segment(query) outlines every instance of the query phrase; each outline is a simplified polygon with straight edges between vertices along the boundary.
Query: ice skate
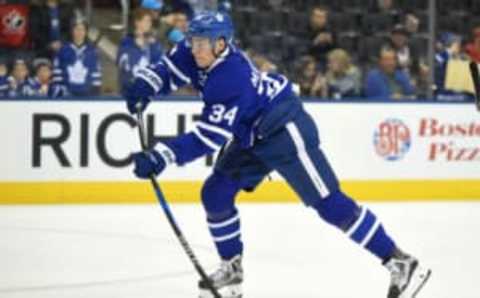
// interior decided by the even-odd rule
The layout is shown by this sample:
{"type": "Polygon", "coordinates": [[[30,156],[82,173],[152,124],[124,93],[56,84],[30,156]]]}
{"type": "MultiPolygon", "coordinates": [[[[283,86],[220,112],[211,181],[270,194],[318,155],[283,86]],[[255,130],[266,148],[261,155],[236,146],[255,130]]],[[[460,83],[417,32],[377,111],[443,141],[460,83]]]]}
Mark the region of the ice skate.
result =
{"type": "Polygon", "coordinates": [[[387,298],[414,298],[418,294],[429,278],[431,273],[430,269],[421,267],[416,259],[407,255],[393,256],[385,265],[391,273],[391,282],[387,298]]]}
{"type": "MultiPolygon", "coordinates": [[[[211,275],[209,277],[214,287],[218,290],[220,295],[224,298],[242,298],[242,290],[241,286],[243,281],[242,257],[239,255],[227,261],[223,261],[219,269],[211,275]]],[[[199,281],[200,298],[214,298],[213,294],[212,294],[203,280],[199,281]]]]}

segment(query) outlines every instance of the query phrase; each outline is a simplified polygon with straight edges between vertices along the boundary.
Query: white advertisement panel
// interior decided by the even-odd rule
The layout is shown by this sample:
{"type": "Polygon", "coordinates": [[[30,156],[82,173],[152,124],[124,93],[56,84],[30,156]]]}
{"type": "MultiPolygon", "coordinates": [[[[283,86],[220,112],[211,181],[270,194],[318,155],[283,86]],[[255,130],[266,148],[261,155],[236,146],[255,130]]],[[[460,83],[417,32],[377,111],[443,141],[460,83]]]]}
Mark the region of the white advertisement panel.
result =
{"type": "MultiPolygon", "coordinates": [[[[312,115],[319,127],[322,147],[341,180],[396,179],[480,179],[480,116],[472,105],[462,104],[307,103],[306,108],[312,115]]],[[[0,181],[133,181],[130,153],[139,149],[138,135],[134,119],[128,115],[123,102],[109,101],[103,102],[27,101],[0,102],[2,144],[0,148],[0,181]]],[[[146,117],[150,140],[172,137],[190,130],[202,106],[200,102],[176,101],[159,102],[150,105],[146,117]]],[[[211,169],[212,158],[203,158],[186,166],[169,168],[164,174],[165,179],[199,181],[204,179],[211,169]]]]}

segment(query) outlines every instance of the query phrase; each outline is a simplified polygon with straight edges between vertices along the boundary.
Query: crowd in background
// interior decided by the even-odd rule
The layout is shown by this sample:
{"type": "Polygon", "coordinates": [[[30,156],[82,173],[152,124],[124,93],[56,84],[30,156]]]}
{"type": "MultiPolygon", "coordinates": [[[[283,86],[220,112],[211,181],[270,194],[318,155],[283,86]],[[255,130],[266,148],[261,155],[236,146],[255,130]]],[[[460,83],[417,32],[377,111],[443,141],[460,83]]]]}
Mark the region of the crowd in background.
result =
{"type": "MultiPolygon", "coordinates": [[[[262,50],[252,37],[249,43],[241,33],[237,37],[237,43],[246,48],[247,53],[258,68],[265,71],[286,72],[298,88],[298,92],[303,96],[338,100],[346,98],[393,99],[407,100],[427,97],[431,88],[438,100],[460,101],[472,99],[471,89],[466,82],[465,66],[468,60],[480,61],[480,24],[472,24],[469,32],[438,32],[434,69],[428,67],[425,44],[412,42],[424,24],[414,11],[398,12],[395,0],[371,0],[367,10],[381,14],[397,14],[395,24],[382,24],[379,17],[366,27],[365,43],[354,50],[348,43],[353,35],[344,35],[332,21],[332,8],[312,1],[312,9],[305,10],[303,17],[308,19],[308,25],[298,36],[293,45],[296,54],[290,59],[281,59],[272,47],[262,50]],[[428,81],[432,69],[435,75],[433,85],[428,81]],[[368,43],[367,37],[376,35],[373,43],[368,43]],[[381,26],[383,34],[379,39],[377,26],[381,26]]],[[[0,97],[89,97],[102,94],[102,60],[96,42],[89,39],[89,25],[84,14],[75,1],[47,0],[0,0],[0,97]]],[[[198,10],[214,8],[233,15],[237,28],[242,29],[236,14],[237,1],[187,0],[139,0],[133,2],[130,12],[130,22],[125,35],[119,42],[116,59],[119,93],[130,84],[138,69],[158,62],[164,54],[185,37],[189,19],[198,10]]],[[[264,2],[282,4],[281,0],[264,2]]]]}

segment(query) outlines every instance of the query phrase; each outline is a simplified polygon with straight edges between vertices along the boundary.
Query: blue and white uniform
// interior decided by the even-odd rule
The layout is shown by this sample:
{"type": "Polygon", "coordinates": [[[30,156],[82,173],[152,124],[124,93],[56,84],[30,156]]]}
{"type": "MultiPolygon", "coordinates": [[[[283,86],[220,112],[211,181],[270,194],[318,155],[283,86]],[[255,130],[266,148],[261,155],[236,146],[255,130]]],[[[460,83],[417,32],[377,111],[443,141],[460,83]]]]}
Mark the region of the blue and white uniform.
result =
{"type": "Polygon", "coordinates": [[[154,65],[161,61],[163,54],[163,50],[161,44],[158,42],[149,43],[143,48],[136,44],[135,39],[133,35],[128,35],[122,39],[118,52],[116,61],[119,71],[119,82],[122,89],[131,84],[133,81],[135,74],[139,69],[154,65]]]}
{"type": "Polygon", "coordinates": [[[9,96],[10,87],[11,83],[9,78],[10,77],[6,75],[4,76],[0,76],[0,97],[5,98],[9,96]]]}
{"type": "Polygon", "coordinates": [[[53,84],[60,86],[65,90],[64,95],[85,96],[97,95],[102,84],[101,65],[96,48],[91,43],[86,43],[80,46],[78,46],[71,42],[65,44],[59,51],[54,59],[53,84]]]}
{"type": "MultiPolygon", "coordinates": [[[[314,122],[292,90],[291,82],[284,76],[259,72],[250,62],[243,53],[230,43],[208,69],[198,68],[187,40],[174,47],[156,66],[139,70],[137,76],[138,86],[147,84],[154,94],[166,94],[188,83],[197,89],[204,104],[200,120],[193,131],[168,141],[157,143],[153,149],[168,163],[184,164],[204,155],[214,152],[225,146],[223,153],[219,157],[212,174],[206,181],[202,190],[202,200],[211,234],[221,257],[226,261],[243,252],[240,228],[240,217],[235,205],[235,197],[240,190],[253,190],[273,169],[282,175],[307,206],[314,208],[324,220],[346,232],[349,237],[383,260],[390,258],[395,246],[374,214],[370,211],[357,205],[354,201],[340,191],[338,181],[326,158],[320,148],[318,132],[314,122]]],[[[192,20],[191,27],[200,26],[199,32],[204,32],[213,26],[221,27],[224,17],[208,14],[202,18],[192,20]]]]}

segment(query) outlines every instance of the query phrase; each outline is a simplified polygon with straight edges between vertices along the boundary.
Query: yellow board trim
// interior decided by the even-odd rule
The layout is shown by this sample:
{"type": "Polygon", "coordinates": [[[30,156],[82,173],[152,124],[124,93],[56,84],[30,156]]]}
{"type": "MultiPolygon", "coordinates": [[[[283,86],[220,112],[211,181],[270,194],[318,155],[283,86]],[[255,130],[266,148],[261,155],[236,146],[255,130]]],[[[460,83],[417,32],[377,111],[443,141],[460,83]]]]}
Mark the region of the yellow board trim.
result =
{"type": "MultiPolygon", "coordinates": [[[[149,182],[0,182],[0,204],[90,204],[113,203],[154,203],[156,199],[149,182]]],[[[368,180],[364,181],[344,181],[341,188],[351,196],[362,201],[376,201],[380,202],[403,201],[453,201],[457,200],[480,201],[480,180],[397,180],[393,181],[377,180],[368,180]]],[[[283,181],[264,182],[254,193],[240,193],[239,202],[266,203],[276,203],[299,202],[298,197],[283,181]]],[[[161,186],[168,201],[174,203],[186,203],[199,202],[202,182],[196,181],[162,181],[161,186]]]]}

